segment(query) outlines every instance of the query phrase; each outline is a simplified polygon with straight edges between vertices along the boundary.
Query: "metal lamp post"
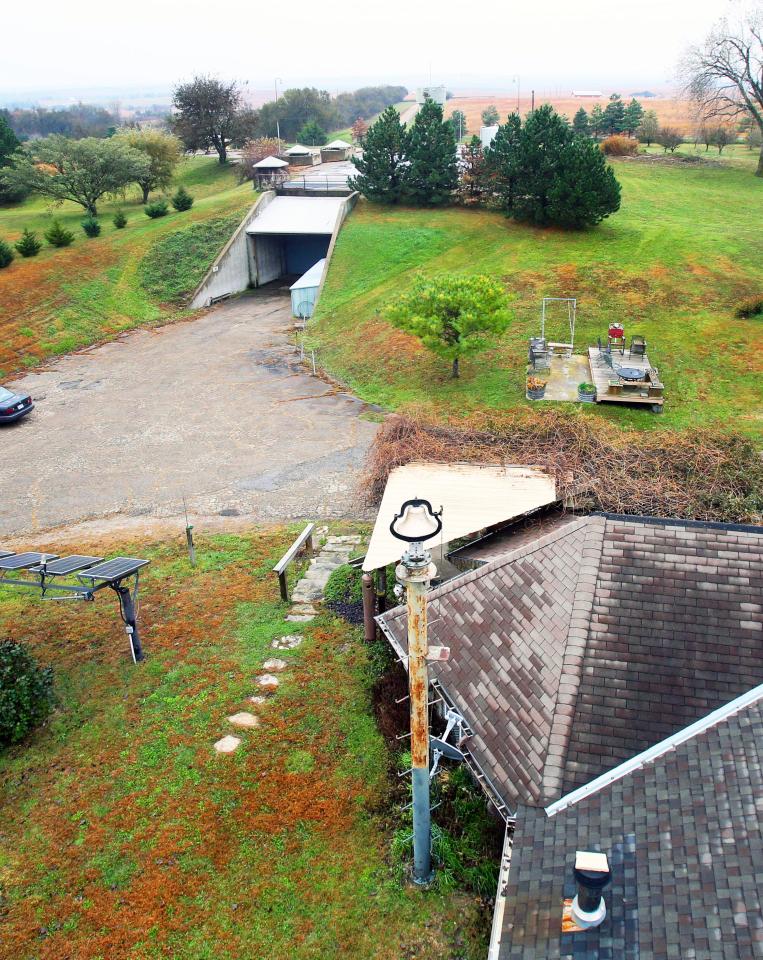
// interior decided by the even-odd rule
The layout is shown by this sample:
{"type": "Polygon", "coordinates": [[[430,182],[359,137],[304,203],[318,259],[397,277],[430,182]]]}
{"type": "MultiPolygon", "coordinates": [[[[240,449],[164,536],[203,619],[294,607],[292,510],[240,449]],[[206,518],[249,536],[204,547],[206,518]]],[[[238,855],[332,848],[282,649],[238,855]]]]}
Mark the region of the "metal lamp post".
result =
{"type": "Polygon", "coordinates": [[[521,112],[520,111],[520,76],[515,74],[512,78],[512,82],[516,83],[517,87],[517,113],[521,112]]]}
{"type": "Polygon", "coordinates": [[[414,858],[413,881],[423,886],[432,880],[429,747],[428,697],[428,683],[427,594],[431,580],[437,571],[428,551],[424,550],[424,543],[437,535],[442,528],[441,511],[435,512],[428,501],[416,498],[405,502],[390,524],[391,534],[408,545],[396,570],[396,578],[405,587],[407,599],[408,653],[412,771],[412,799],[414,858]]]}

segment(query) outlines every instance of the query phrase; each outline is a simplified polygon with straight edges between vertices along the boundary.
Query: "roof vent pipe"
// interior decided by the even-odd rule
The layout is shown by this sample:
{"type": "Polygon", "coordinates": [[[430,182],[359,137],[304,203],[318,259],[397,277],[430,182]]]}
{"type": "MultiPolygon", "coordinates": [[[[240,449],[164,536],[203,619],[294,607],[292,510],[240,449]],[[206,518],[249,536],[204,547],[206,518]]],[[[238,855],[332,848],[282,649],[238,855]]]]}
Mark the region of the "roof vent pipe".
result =
{"type": "Polygon", "coordinates": [[[606,906],[601,892],[611,882],[611,874],[606,855],[598,852],[577,851],[574,872],[578,892],[571,905],[571,916],[576,925],[581,928],[596,927],[602,923],[606,915],[606,906]]]}

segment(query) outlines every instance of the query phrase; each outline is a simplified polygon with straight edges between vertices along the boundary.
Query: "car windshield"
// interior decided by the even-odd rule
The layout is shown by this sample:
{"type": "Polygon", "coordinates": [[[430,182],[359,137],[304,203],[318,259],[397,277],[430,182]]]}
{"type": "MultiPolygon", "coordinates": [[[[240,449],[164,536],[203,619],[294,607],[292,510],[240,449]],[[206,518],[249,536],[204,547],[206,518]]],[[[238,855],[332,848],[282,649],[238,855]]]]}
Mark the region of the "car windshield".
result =
{"type": "Polygon", "coordinates": [[[10,391],[5,388],[0,387],[0,402],[7,400],[13,397],[15,395],[10,391]]]}

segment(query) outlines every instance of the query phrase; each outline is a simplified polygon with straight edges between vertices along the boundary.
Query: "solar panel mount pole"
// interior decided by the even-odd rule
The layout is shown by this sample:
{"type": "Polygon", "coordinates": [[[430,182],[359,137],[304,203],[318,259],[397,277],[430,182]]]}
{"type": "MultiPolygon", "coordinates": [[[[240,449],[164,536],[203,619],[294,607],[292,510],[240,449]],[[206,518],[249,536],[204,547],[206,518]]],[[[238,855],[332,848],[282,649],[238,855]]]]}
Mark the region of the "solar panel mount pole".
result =
{"type": "Polygon", "coordinates": [[[144,657],[138,630],[135,600],[137,593],[137,578],[136,576],[135,593],[131,592],[130,588],[122,581],[114,584],[113,588],[118,594],[122,616],[125,623],[125,628],[130,640],[132,656],[136,663],[142,661],[144,657]]]}

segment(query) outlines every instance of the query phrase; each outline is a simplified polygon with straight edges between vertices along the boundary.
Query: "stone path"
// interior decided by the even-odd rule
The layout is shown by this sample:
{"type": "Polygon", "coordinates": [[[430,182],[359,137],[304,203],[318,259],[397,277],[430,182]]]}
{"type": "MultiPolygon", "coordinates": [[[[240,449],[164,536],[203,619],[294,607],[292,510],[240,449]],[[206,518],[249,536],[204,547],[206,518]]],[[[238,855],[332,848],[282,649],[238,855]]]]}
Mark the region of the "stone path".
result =
{"type": "MultiPolygon", "coordinates": [[[[359,535],[327,536],[325,542],[317,556],[311,559],[309,568],[292,592],[292,605],[285,619],[290,622],[311,621],[319,612],[314,605],[322,601],[325,587],[331,573],[340,566],[347,563],[353,551],[362,542],[359,535]]],[[[261,693],[250,696],[247,701],[255,707],[262,707],[276,694],[280,681],[277,675],[289,667],[288,661],[275,657],[265,661],[262,666],[262,672],[256,677],[255,682],[261,693]]],[[[257,715],[248,711],[242,711],[227,717],[229,723],[239,729],[254,729],[261,721],[257,715]]],[[[300,634],[290,634],[274,639],[271,643],[271,648],[280,651],[295,650],[303,641],[304,637],[300,634]]],[[[228,735],[215,743],[214,748],[218,753],[233,753],[242,743],[241,738],[228,735]]],[[[328,529],[324,527],[316,531],[316,537],[323,537],[328,529]]]]}

